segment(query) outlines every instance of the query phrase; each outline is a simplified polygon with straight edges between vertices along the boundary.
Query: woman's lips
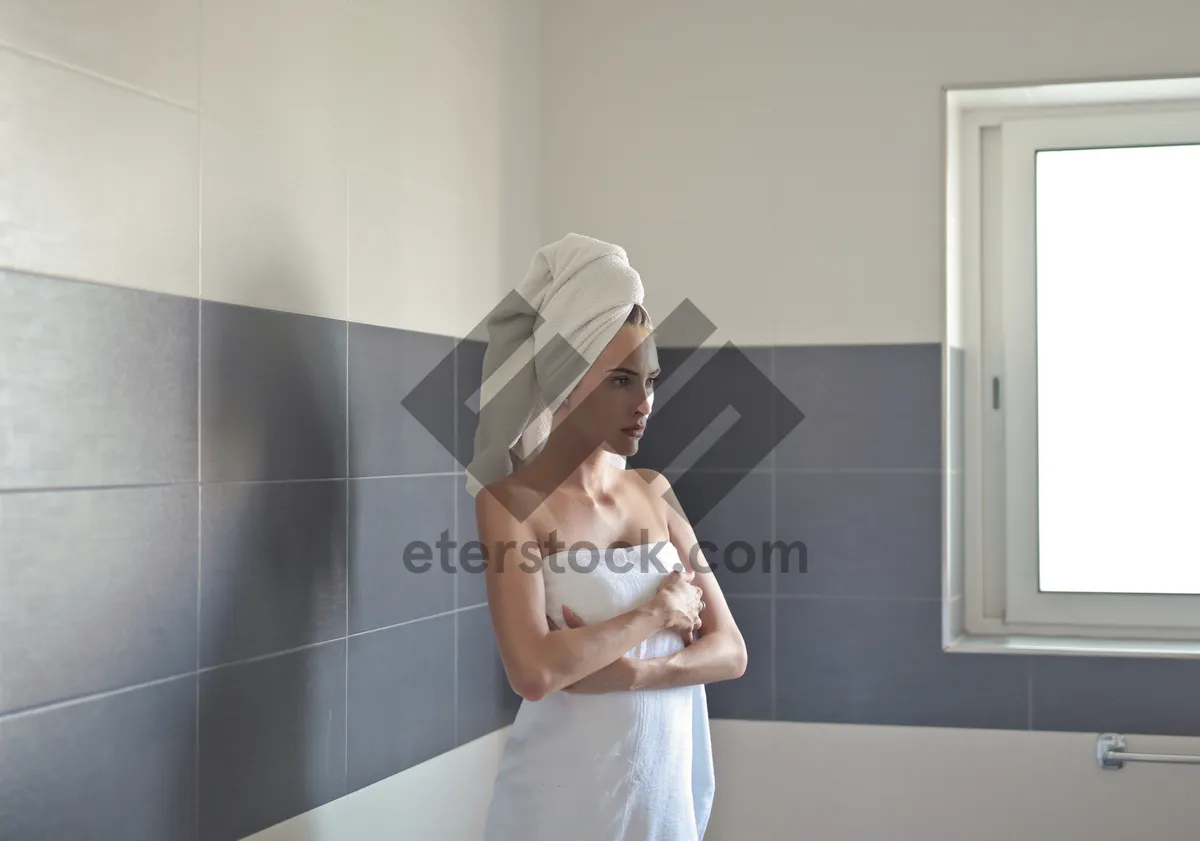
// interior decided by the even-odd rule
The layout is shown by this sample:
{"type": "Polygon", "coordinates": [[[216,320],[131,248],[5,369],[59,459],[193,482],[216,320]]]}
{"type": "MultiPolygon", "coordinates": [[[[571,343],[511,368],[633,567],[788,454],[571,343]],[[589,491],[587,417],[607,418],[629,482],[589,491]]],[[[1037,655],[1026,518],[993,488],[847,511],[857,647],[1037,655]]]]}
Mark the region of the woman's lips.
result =
{"type": "Polygon", "coordinates": [[[639,438],[643,436],[645,430],[645,426],[635,426],[624,428],[622,431],[627,435],[634,438],[639,438]]]}

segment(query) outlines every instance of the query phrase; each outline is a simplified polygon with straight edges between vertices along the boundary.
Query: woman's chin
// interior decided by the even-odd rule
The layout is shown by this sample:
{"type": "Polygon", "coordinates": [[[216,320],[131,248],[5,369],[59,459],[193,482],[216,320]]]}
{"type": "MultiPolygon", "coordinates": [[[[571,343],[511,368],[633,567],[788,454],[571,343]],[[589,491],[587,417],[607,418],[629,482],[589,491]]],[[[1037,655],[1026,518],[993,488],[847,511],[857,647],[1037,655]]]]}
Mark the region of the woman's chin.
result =
{"type": "Polygon", "coordinates": [[[624,457],[628,457],[636,454],[639,449],[639,440],[628,436],[622,435],[622,439],[610,444],[610,448],[617,454],[624,457]]]}

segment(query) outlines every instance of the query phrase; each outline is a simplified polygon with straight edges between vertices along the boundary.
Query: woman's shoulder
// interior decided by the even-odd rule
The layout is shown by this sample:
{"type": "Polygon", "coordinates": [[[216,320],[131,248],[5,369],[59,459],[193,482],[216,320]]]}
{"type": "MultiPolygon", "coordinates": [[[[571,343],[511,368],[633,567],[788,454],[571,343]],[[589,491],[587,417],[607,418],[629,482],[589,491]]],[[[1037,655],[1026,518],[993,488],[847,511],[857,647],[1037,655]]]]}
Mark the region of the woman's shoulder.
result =
{"type": "Polygon", "coordinates": [[[639,484],[645,487],[651,492],[660,495],[671,487],[670,483],[666,476],[660,472],[651,468],[627,468],[626,473],[631,475],[631,479],[636,478],[640,479],[639,484]]]}
{"type": "Polygon", "coordinates": [[[645,498],[656,510],[665,515],[668,521],[674,520],[676,515],[683,515],[683,508],[669,479],[663,473],[647,468],[630,468],[626,472],[638,476],[629,483],[637,487],[640,492],[644,494],[645,498]]]}
{"type": "Polygon", "coordinates": [[[674,499],[674,492],[668,478],[660,472],[649,468],[630,468],[625,471],[629,476],[629,485],[634,488],[636,492],[642,493],[649,500],[665,503],[674,499]]]}
{"type": "Polygon", "coordinates": [[[522,482],[520,478],[510,475],[480,488],[475,498],[476,509],[481,517],[496,524],[503,522],[508,526],[513,526],[519,523],[524,528],[528,528],[528,518],[541,504],[544,498],[534,489],[522,482]]]}

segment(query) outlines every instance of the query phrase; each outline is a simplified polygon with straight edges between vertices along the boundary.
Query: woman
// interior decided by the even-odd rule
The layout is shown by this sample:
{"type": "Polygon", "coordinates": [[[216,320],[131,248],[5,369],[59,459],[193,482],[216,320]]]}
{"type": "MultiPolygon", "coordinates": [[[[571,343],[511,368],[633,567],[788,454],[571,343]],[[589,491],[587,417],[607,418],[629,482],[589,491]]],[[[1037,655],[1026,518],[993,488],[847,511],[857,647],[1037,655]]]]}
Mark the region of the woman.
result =
{"type": "Polygon", "coordinates": [[[650,319],[640,302],[640,285],[635,302],[562,401],[552,409],[549,430],[531,459],[476,492],[476,522],[486,555],[486,584],[491,617],[508,680],[523,699],[505,747],[487,817],[484,841],[695,841],[703,837],[715,789],[704,683],[740,677],[746,666],[746,646],[665,477],[651,470],[623,468],[623,459],[636,453],[650,414],[658,368],[650,319]]]}

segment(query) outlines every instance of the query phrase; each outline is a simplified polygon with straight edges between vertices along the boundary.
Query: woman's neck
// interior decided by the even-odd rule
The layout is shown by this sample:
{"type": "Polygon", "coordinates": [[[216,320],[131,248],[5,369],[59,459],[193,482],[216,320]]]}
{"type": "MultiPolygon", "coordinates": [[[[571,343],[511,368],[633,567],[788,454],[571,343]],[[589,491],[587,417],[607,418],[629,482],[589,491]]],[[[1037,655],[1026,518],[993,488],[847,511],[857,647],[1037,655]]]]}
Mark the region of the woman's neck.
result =
{"type": "Polygon", "coordinates": [[[548,494],[557,489],[562,488],[585,494],[590,497],[601,497],[611,493],[619,477],[606,449],[601,446],[588,449],[562,435],[556,435],[552,433],[543,448],[529,465],[529,479],[548,494]]]}

